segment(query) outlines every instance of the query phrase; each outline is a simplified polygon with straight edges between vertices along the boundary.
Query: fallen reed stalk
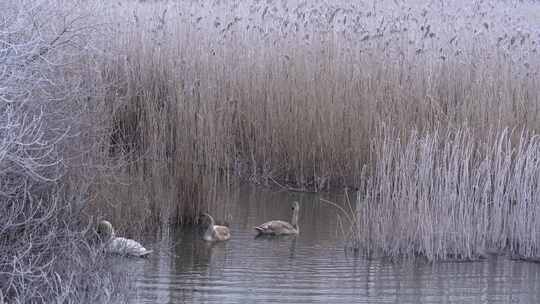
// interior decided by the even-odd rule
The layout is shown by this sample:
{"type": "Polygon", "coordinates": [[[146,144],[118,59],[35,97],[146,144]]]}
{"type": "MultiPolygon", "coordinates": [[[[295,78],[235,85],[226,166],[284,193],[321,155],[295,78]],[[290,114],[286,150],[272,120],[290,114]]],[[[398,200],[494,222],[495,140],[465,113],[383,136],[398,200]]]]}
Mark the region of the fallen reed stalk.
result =
{"type": "Polygon", "coordinates": [[[356,209],[358,205],[357,202],[360,193],[357,190],[354,192],[355,196],[352,201],[349,197],[348,189],[345,189],[345,205],[344,207],[336,203],[326,199],[320,197],[319,201],[330,205],[335,208],[339,211],[338,215],[338,223],[341,230],[342,235],[345,241],[345,248],[350,249],[357,251],[360,249],[361,245],[362,238],[358,232],[360,225],[360,220],[358,212],[356,209]],[[344,223],[341,219],[342,215],[347,221],[344,223]]]}

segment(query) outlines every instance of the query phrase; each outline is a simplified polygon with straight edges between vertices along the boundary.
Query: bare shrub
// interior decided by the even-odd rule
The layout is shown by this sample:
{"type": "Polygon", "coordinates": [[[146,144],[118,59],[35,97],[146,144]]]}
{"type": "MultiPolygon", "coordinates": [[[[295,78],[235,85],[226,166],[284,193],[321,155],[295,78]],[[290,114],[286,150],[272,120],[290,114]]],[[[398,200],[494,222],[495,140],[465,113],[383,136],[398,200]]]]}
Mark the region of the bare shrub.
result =
{"type": "Polygon", "coordinates": [[[83,86],[91,71],[82,72],[79,68],[89,49],[88,36],[96,28],[82,4],[69,1],[1,1],[0,6],[0,289],[0,302],[17,303],[57,303],[108,302],[115,299],[111,275],[106,271],[104,259],[90,241],[93,234],[81,212],[86,204],[91,176],[82,174],[97,163],[97,156],[91,153],[95,147],[88,144],[100,128],[86,128],[93,119],[93,103],[89,102],[96,88],[83,86]],[[79,170],[84,164],[85,170],[79,170]]]}

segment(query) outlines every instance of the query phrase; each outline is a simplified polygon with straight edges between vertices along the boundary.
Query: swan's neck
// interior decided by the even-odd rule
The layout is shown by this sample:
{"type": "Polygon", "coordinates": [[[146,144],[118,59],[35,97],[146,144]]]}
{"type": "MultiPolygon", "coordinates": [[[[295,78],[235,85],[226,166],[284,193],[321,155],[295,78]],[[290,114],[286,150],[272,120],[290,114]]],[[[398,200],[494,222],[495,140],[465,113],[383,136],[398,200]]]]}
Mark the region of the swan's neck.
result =
{"type": "Polygon", "coordinates": [[[213,234],[214,228],[215,223],[213,217],[209,215],[207,215],[210,219],[210,224],[209,224],[204,236],[205,239],[211,239],[213,234]]]}
{"type": "Polygon", "coordinates": [[[110,225],[106,225],[104,233],[105,241],[108,242],[115,238],[115,233],[114,228],[110,225]]]}
{"type": "Polygon", "coordinates": [[[295,209],[293,212],[291,223],[295,229],[298,229],[298,209],[295,209]]]}

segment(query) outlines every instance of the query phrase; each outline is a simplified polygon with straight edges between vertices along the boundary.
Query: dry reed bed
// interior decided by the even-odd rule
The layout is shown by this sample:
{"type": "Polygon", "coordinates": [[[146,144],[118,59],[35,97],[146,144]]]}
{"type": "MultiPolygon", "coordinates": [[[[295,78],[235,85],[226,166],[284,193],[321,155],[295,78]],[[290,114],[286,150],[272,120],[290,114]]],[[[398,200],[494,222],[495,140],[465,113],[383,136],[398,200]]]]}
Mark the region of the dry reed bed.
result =
{"type": "Polygon", "coordinates": [[[378,143],[382,125],[391,125],[399,138],[407,139],[412,131],[442,133],[463,125],[474,129],[475,140],[479,140],[491,130],[509,126],[538,130],[539,96],[537,88],[540,83],[537,47],[539,38],[534,23],[522,16],[515,20],[507,17],[524,15],[533,3],[524,3],[519,7],[486,4],[440,7],[438,3],[373,7],[323,4],[238,2],[212,4],[180,1],[143,3],[124,2],[107,10],[115,26],[103,48],[109,55],[100,67],[104,79],[110,83],[111,109],[115,116],[110,125],[112,137],[111,155],[136,155],[137,161],[123,168],[124,184],[111,186],[109,179],[98,187],[97,208],[121,223],[125,218],[142,224],[149,218],[162,223],[192,219],[201,209],[212,208],[226,216],[226,195],[222,194],[236,178],[269,185],[279,184],[306,190],[330,190],[338,186],[360,184],[362,167],[374,159],[370,155],[372,143],[378,143]],[[106,208],[98,204],[107,201],[106,208]]]}
{"type": "Polygon", "coordinates": [[[365,179],[356,202],[356,228],[353,246],[372,256],[381,255],[399,257],[423,256],[430,260],[439,259],[459,259],[472,260],[482,257],[491,252],[505,252],[514,257],[524,258],[539,257],[539,242],[540,224],[536,217],[540,211],[539,197],[540,189],[540,137],[525,131],[521,132],[504,130],[489,132],[488,136],[480,140],[468,129],[459,129],[445,132],[432,132],[421,135],[415,131],[406,141],[400,139],[387,130],[382,136],[374,140],[372,152],[375,156],[372,169],[365,179]]]}

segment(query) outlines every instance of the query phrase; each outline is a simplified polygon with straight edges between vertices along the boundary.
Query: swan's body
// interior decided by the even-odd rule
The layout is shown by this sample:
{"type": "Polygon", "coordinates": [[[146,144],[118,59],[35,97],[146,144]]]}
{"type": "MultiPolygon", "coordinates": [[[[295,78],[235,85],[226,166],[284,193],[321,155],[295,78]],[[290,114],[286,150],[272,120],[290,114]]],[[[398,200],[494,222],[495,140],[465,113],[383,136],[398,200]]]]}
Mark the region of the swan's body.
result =
{"type": "Polygon", "coordinates": [[[253,228],[257,231],[259,235],[284,235],[299,234],[298,218],[299,206],[298,202],[293,202],[292,207],[293,213],[291,223],[285,221],[277,220],[273,220],[260,225],[253,228]]]}
{"type": "Polygon", "coordinates": [[[203,214],[208,217],[210,219],[210,223],[203,237],[204,240],[207,241],[211,242],[218,241],[224,241],[229,240],[231,236],[229,228],[225,226],[215,225],[215,222],[212,216],[206,213],[203,214]]]}
{"type": "Polygon", "coordinates": [[[98,225],[98,233],[103,236],[104,246],[105,252],[127,256],[144,257],[153,252],[152,250],[148,250],[144,247],[138,242],[134,240],[121,237],[116,237],[114,230],[111,223],[107,221],[103,220],[98,225]]]}

